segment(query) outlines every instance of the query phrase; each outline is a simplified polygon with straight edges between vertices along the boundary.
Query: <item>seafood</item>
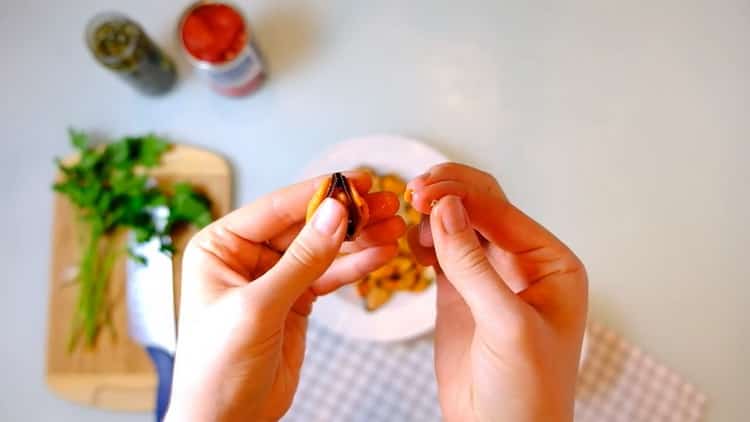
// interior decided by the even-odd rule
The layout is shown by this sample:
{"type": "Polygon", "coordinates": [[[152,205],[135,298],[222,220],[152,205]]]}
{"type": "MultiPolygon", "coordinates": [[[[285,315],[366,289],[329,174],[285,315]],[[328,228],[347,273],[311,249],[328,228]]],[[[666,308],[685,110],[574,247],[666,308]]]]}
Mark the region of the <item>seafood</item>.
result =
{"type": "Polygon", "coordinates": [[[351,182],[343,174],[336,172],[322,182],[314,196],[308,204],[306,215],[306,221],[310,220],[321,203],[327,198],[332,198],[337,200],[344,205],[347,210],[348,218],[346,233],[346,240],[350,241],[355,239],[369,220],[369,210],[366,202],[351,182]]]}
{"type": "MultiPolygon", "coordinates": [[[[410,292],[415,293],[423,291],[433,282],[434,273],[431,269],[418,264],[412,254],[405,236],[398,240],[398,255],[383,266],[367,275],[356,284],[356,291],[363,299],[365,310],[374,311],[387,303],[397,292],[410,292]]],[[[373,180],[373,189],[393,192],[400,198],[404,197],[406,184],[402,178],[394,174],[378,175],[373,169],[362,167],[357,170],[369,173],[373,180]]],[[[401,198],[399,213],[405,220],[408,225],[418,224],[423,216],[408,203],[401,198]]]]}

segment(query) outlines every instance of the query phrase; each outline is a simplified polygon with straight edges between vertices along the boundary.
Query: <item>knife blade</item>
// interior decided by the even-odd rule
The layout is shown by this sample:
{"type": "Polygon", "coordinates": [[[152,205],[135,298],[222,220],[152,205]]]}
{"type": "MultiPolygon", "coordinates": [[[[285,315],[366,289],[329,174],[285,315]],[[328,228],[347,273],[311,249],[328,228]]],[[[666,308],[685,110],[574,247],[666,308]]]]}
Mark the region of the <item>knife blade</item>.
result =
{"type": "MultiPolygon", "coordinates": [[[[139,245],[131,233],[129,245],[134,254],[146,259],[145,265],[129,258],[126,265],[126,298],[128,322],[128,331],[131,338],[145,348],[155,367],[158,378],[155,412],[157,422],[163,420],[169,402],[174,356],[176,345],[176,330],[172,259],[160,251],[160,239],[155,237],[139,245]]],[[[160,229],[165,226],[169,215],[168,207],[157,207],[150,210],[155,225],[160,229]]]]}

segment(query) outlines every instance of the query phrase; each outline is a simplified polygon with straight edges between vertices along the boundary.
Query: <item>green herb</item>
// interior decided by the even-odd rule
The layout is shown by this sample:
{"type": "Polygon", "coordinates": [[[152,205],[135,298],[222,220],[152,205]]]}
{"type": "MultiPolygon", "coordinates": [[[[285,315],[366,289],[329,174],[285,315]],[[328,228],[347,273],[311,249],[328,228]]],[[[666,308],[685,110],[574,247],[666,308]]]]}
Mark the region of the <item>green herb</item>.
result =
{"type": "MultiPolygon", "coordinates": [[[[144,243],[156,236],[162,240],[161,248],[164,253],[172,253],[170,234],[177,225],[190,224],[202,227],[211,222],[212,218],[208,199],[194,190],[188,183],[174,184],[172,196],[168,196],[150,181],[148,170],[158,165],[162,154],[171,147],[164,139],[151,135],[140,137],[127,137],[112,143],[96,146],[91,146],[87,134],[71,130],[70,135],[72,144],[79,153],[79,159],[73,164],[67,165],[58,160],[57,165],[62,175],[62,180],[54,184],[53,189],[67,197],[76,207],[81,221],[86,228],[86,233],[83,237],[84,246],[77,277],[79,288],[78,301],[72,321],[72,331],[68,346],[70,352],[82,342],[90,348],[94,346],[102,327],[108,326],[116,336],[112,323],[108,293],[108,282],[115,259],[121,252],[114,244],[114,235],[120,230],[132,230],[138,243],[144,243]],[[160,230],[153,221],[150,209],[157,206],[167,206],[170,211],[166,226],[160,230]]],[[[128,251],[132,259],[145,263],[145,259],[128,251]]]]}

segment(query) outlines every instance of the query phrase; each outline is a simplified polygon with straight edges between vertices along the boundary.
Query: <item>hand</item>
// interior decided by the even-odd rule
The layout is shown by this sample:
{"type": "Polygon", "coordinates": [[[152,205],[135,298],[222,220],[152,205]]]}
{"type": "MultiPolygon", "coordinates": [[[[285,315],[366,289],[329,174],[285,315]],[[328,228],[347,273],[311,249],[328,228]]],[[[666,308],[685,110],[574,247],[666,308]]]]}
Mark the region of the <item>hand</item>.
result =
{"type": "MultiPolygon", "coordinates": [[[[364,195],[371,212],[370,221],[356,241],[344,243],[347,210],[338,202],[329,198],[321,204],[310,224],[304,224],[306,206],[321,179],[304,182],[273,193],[220,219],[199,232],[190,242],[184,254],[179,334],[172,397],[167,419],[177,421],[262,421],[279,419],[290,407],[297,384],[304,354],[307,317],[317,296],[328,293],[345,284],[356,280],[390,260],[397,254],[396,239],[405,233],[405,222],[394,215],[398,208],[398,199],[391,193],[375,193],[364,195]]],[[[367,192],[372,184],[368,175],[349,174],[359,192],[367,192]]]]}
{"type": "Polygon", "coordinates": [[[407,187],[414,208],[431,217],[409,231],[410,246],[420,261],[427,265],[439,264],[435,362],[441,408],[446,421],[572,421],[575,383],[587,308],[587,277],[583,265],[571,251],[550,233],[510,203],[492,176],[472,168],[456,164],[442,164],[410,182],[407,187]]]}

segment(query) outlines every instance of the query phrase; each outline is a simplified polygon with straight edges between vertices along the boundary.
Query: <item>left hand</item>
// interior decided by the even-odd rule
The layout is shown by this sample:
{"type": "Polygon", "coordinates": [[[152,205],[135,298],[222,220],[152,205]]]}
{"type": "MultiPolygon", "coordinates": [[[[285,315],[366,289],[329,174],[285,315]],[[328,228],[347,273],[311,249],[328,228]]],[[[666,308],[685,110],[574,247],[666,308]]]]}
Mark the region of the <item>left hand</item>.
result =
{"type": "MultiPolygon", "coordinates": [[[[356,280],[390,260],[397,254],[396,240],[405,232],[405,222],[395,215],[399,205],[396,195],[384,192],[364,195],[370,209],[370,221],[356,241],[344,243],[347,210],[333,199],[324,200],[310,224],[304,224],[306,207],[321,179],[307,181],[273,193],[218,220],[201,231],[191,241],[184,254],[179,335],[172,398],[167,420],[183,421],[276,420],[282,417],[291,405],[297,385],[304,353],[307,320],[315,298],[356,280]]],[[[368,192],[372,182],[365,173],[347,174],[360,192],[368,192]]]]}

